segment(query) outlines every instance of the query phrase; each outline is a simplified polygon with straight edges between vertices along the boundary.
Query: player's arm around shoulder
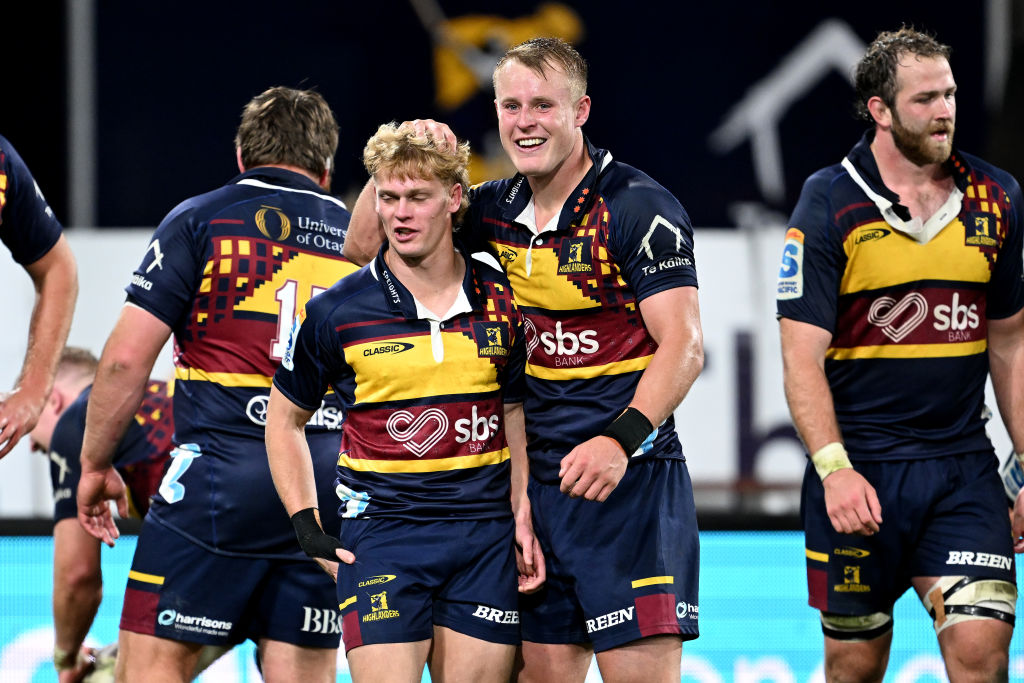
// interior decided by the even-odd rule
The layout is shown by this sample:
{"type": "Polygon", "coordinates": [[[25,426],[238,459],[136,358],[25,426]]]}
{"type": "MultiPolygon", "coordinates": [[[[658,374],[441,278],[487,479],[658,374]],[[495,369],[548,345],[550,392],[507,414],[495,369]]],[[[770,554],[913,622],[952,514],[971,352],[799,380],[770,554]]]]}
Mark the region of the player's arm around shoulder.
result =
{"type": "Polygon", "coordinates": [[[123,481],[112,465],[117,446],[140,406],[155,361],[171,333],[170,327],[154,315],[132,304],[125,304],[104,348],[89,399],[81,456],[82,473],[77,494],[79,522],[94,536],[112,546],[118,535],[107,501],[116,501],[121,517],[128,516],[127,498],[123,481]]]}

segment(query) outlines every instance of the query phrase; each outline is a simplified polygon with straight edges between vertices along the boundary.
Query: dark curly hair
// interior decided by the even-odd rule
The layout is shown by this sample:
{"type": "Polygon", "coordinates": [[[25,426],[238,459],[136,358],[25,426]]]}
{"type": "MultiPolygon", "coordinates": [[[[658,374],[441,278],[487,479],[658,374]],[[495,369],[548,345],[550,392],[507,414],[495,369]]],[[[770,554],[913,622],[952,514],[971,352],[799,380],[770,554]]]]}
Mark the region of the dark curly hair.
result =
{"type": "Polygon", "coordinates": [[[951,50],[949,46],[939,43],[932,35],[918,31],[911,27],[903,26],[897,31],[881,32],[869,46],[866,53],[856,66],[855,75],[855,87],[857,96],[856,109],[858,116],[867,121],[874,121],[867,107],[868,100],[878,95],[889,108],[894,107],[897,90],[897,71],[901,58],[907,54],[925,58],[942,57],[949,60],[951,50]]]}

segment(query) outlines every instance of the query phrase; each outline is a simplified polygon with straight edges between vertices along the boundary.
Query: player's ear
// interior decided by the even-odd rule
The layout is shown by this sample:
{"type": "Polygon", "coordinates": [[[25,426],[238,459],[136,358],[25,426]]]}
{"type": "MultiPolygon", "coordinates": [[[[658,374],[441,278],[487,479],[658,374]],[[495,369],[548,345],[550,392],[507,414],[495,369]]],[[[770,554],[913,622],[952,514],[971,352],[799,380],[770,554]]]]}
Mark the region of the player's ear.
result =
{"type": "Polygon", "coordinates": [[[874,96],[870,98],[866,104],[868,110],[875,123],[882,128],[887,128],[891,127],[892,121],[892,112],[888,105],[878,96],[874,96]]]}
{"type": "Polygon", "coordinates": [[[575,123],[576,127],[581,127],[588,120],[591,106],[591,99],[589,95],[585,95],[579,99],[576,105],[576,110],[575,123]]]}
{"type": "Polygon", "coordinates": [[[239,171],[244,173],[246,170],[242,160],[242,152],[240,147],[236,147],[236,158],[237,164],[239,171]]]}
{"type": "Polygon", "coordinates": [[[452,188],[449,198],[448,211],[451,213],[455,213],[459,208],[461,204],[463,192],[463,187],[461,183],[455,183],[452,188]]]}

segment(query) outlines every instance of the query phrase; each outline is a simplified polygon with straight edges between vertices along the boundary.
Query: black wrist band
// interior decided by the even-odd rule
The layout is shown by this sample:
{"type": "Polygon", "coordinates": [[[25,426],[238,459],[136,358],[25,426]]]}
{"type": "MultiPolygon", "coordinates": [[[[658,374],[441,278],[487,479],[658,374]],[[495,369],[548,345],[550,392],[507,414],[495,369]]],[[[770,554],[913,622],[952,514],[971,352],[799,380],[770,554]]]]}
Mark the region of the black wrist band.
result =
{"type": "Polygon", "coordinates": [[[624,412],[605,428],[602,435],[613,439],[618,442],[623,449],[627,457],[631,457],[654,430],[653,425],[640,411],[632,407],[627,407],[624,412]]]}

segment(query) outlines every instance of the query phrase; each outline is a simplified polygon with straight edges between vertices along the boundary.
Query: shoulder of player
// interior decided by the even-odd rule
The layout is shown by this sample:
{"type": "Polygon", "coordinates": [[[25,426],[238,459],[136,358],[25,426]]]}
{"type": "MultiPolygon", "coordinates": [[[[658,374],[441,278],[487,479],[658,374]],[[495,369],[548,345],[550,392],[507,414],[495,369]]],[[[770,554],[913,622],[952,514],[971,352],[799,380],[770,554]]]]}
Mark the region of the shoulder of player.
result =
{"type": "Polygon", "coordinates": [[[499,197],[504,196],[511,191],[512,186],[517,182],[521,181],[523,177],[518,175],[511,178],[487,181],[470,186],[468,195],[470,203],[476,208],[489,205],[495,204],[499,197]]]}
{"type": "Polygon", "coordinates": [[[679,200],[667,189],[641,170],[613,159],[602,174],[598,183],[597,191],[607,204],[629,207],[642,206],[654,200],[660,203],[667,202],[680,206],[679,200]]]}
{"type": "Polygon", "coordinates": [[[1017,179],[1010,173],[978,157],[967,153],[957,152],[967,163],[974,175],[974,181],[994,183],[1004,192],[1012,197],[1020,197],[1021,190],[1017,179]]]}
{"type": "Polygon", "coordinates": [[[473,272],[476,279],[485,283],[495,283],[506,287],[510,287],[506,274],[493,254],[488,251],[476,251],[469,255],[472,262],[473,272]]]}
{"type": "Polygon", "coordinates": [[[632,215],[649,222],[651,214],[659,213],[668,217],[671,213],[673,222],[676,216],[682,217],[685,224],[689,224],[689,217],[679,200],[667,189],[645,173],[629,165],[613,160],[601,176],[596,189],[612,216],[622,222],[632,215]]]}
{"type": "Polygon", "coordinates": [[[312,299],[306,306],[307,320],[312,319],[322,321],[340,314],[345,315],[345,305],[353,301],[364,302],[367,292],[371,293],[380,288],[380,284],[371,271],[369,264],[340,279],[328,289],[312,299]]]}
{"type": "Polygon", "coordinates": [[[81,441],[84,435],[88,400],[91,391],[91,387],[81,392],[62,413],[55,423],[51,439],[51,443],[63,442],[70,438],[75,439],[80,447],[81,441]]]}

